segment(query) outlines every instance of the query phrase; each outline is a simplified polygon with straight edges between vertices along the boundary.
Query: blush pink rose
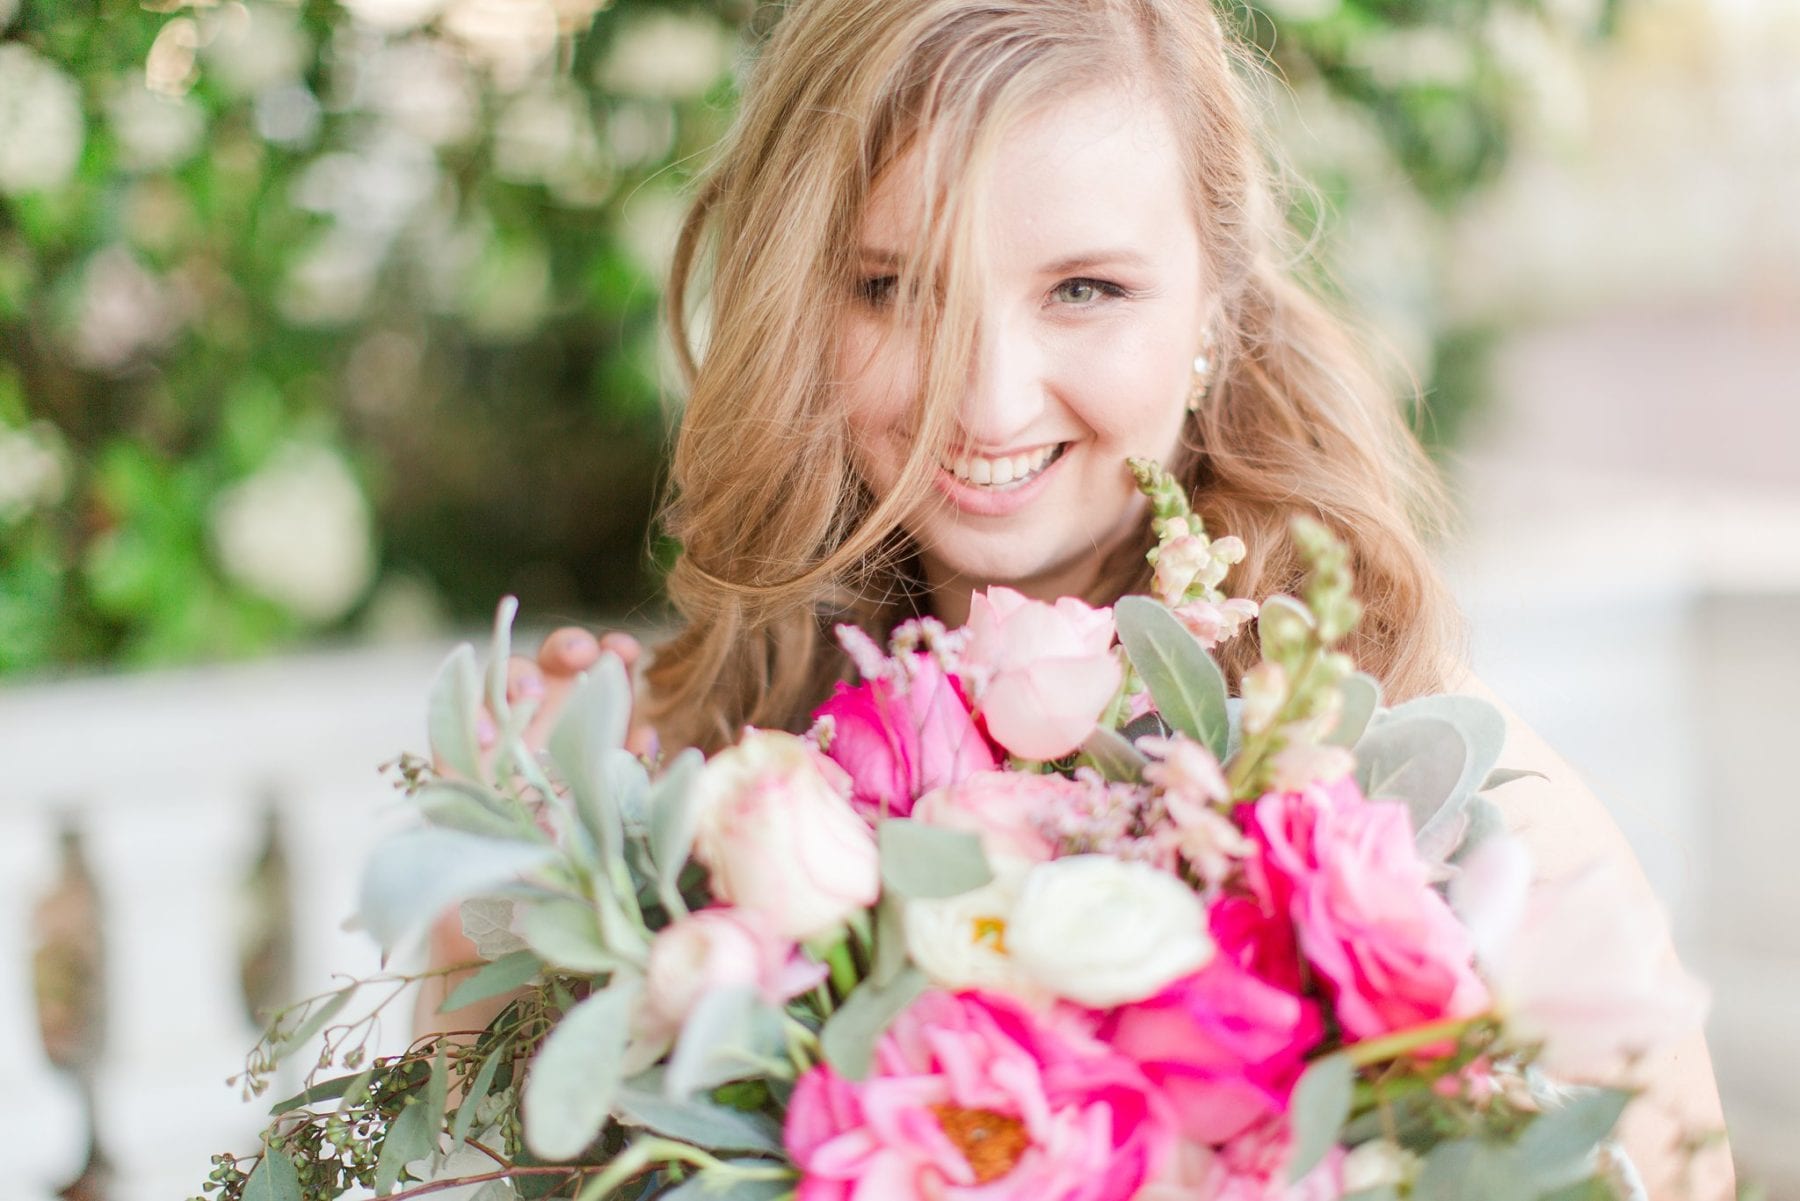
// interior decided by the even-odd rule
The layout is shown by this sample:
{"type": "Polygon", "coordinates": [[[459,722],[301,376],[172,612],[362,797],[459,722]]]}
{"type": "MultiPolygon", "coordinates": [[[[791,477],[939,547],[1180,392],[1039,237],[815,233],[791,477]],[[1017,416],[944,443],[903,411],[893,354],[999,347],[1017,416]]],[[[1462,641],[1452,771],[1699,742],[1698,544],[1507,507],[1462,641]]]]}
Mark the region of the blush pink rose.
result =
{"type": "Polygon", "coordinates": [[[645,994],[648,1013],[657,1029],[673,1031],[684,1023],[701,997],[723,988],[748,987],[756,989],[768,1003],[778,1005],[822,982],[827,968],[804,957],[792,941],[780,937],[766,918],[756,911],[737,907],[714,906],[683,916],[657,933],[651,945],[646,971],[645,994]]]}
{"type": "Polygon", "coordinates": [[[834,729],[825,753],[851,775],[857,805],[872,813],[907,817],[919,795],[998,766],[998,757],[975,721],[959,681],[945,673],[933,655],[915,652],[906,657],[904,677],[875,679],[854,687],[840,682],[831,698],[814,712],[813,719],[830,718],[834,729]]]}
{"type": "Polygon", "coordinates": [[[874,1069],[867,1080],[853,1084],[823,1065],[801,1076],[790,1102],[785,1129],[786,1145],[802,1173],[796,1201],[1014,1201],[1127,1201],[1158,1172],[1174,1141],[1165,1107],[1137,1067],[1071,1023],[1053,1024],[1007,998],[976,993],[931,992],[903,1013],[877,1046],[874,1069]]]}
{"type": "Polygon", "coordinates": [[[1044,831],[1053,827],[1058,814],[1072,812],[1092,795],[1088,785],[1061,776],[1019,772],[989,771],[973,774],[956,785],[929,793],[920,799],[912,815],[918,820],[979,835],[990,862],[1044,862],[1054,857],[1055,845],[1044,831]]]}
{"type": "Polygon", "coordinates": [[[1399,802],[1365,800],[1351,778],[1330,785],[1266,795],[1255,803],[1247,831],[1261,851],[1250,879],[1268,913],[1286,913],[1296,930],[1299,950],[1326,983],[1347,1041],[1352,1042],[1439,1020],[1472,1016],[1488,1008],[1488,992],[1473,968],[1473,938],[1431,884],[1426,865],[1416,851],[1409,816],[1399,802]]]}
{"type": "Polygon", "coordinates": [[[1209,965],[1169,986],[1152,999],[1115,1010],[1100,1032],[1111,1046],[1136,1061],[1176,1110],[1182,1136],[1200,1143],[1220,1144],[1239,1136],[1256,1123],[1286,1114],[1292,1090],[1304,1067],[1304,1057],[1323,1037],[1323,1024],[1315,1004],[1257,978],[1231,961],[1217,957],[1209,965]]]}
{"type": "Polygon", "coordinates": [[[1027,759],[1050,760],[1072,753],[1085,740],[1116,693],[1123,678],[1123,668],[1111,648],[1115,632],[1111,608],[1095,609],[1073,598],[1061,598],[1053,605],[1030,599],[1011,589],[995,586],[973,596],[962,665],[979,684],[977,708],[991,737],[1007,751],[1027,759]]]}

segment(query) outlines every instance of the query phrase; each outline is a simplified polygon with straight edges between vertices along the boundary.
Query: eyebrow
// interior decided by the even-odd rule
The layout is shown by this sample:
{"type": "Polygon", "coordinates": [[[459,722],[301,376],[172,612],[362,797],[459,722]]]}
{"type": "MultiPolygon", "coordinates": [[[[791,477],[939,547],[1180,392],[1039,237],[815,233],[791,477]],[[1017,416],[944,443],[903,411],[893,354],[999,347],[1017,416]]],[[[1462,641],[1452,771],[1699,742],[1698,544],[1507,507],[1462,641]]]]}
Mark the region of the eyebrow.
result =
{"type": "MultiPolygon", "coordinates": [[[[1040,274],[1061,276],[1072,274],[1102,266],[1148,267],[1151,263],[1144,255],[1130,248],[1118,247],[1077,253],[1043,265],[1039,270],[1040,274]]],[[[869,265],[890,268],[898,266],[903,257],[894,250],[866,246],[859,248],[860,261],[869,265]]]]}

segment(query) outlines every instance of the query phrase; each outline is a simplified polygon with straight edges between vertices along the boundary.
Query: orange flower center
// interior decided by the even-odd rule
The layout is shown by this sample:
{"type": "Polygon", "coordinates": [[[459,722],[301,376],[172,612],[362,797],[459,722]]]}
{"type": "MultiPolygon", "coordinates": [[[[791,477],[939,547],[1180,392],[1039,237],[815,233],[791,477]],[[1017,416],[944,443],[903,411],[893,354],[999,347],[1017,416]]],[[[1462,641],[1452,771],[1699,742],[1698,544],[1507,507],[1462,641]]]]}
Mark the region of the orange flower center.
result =
{"type": "Polygon", "coordinates": [[[947,1104],[930,1106],[945,1134],[964,1156],[978,1183],[984,1185],[1009,1173],[1019,1162],[1031,1141],[1022,1122],[1018,1118],[985,1109],[969,1109],[947,1104]]]}
{"type": "Polygon", "coordinates": [[[979,916],[972,919],[971,926],[972,942],[978,945],[986,943],[998,954],[1010,955],[1005,940],[1007,924],[1004,918],[993,916],[979,916]]]}

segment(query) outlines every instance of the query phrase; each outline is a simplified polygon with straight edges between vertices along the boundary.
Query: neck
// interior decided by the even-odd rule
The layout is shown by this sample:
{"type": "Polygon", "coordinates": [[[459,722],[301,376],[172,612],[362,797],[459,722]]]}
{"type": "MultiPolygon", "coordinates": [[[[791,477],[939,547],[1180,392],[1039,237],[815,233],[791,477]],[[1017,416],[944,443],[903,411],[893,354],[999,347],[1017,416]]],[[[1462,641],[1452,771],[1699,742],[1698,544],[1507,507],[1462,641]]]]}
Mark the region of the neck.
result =
{"type": "Polygon", "coordinates": [[[1030,598],[1050,602],[1066,596],[1088,598],[1098,582],[1102,564],[1101,557],[1084,558],[1069,566],[1024,579],[999,581],[978,579],[948,570],[927,556],[922,556],[921,568],[928,595],[929,612],[951,629],[965,625],[970,614],[972,593],[1000,583],[1030,598]]]}

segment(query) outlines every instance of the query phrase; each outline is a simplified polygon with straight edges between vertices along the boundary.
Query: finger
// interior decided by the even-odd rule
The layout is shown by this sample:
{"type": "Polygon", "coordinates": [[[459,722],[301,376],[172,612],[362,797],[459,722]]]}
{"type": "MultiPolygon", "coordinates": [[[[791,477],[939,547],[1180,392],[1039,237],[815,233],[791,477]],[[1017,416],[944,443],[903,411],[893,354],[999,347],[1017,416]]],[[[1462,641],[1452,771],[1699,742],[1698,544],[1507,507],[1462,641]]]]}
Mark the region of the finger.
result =
{"type": "Polygon", "coordinates": [[[601,643],[590,631],[577,627],[564,627],[555,631],[544,640],[538,655],[538,663],[544,674],[553,682],[559,678],[570,679],[593,666],[601,654],[601,643]]]}
{"type": "Polygon", "coordinates": [[[520,656],[512,656],[507,662],[506,696],[509,703],[517,704],[527,700],[542,700],[545,690],[544,672],[537,661],[520,656]]]}
{"type": "Polygon", "coordinates": [[[619,631],[611,631],[601,636],[598,643],[603,651],[610,651],[618,657],[627,671],[628,675],[634,675],[642,654],[642,647],[638,640],[629,634],[619,631]]]}

